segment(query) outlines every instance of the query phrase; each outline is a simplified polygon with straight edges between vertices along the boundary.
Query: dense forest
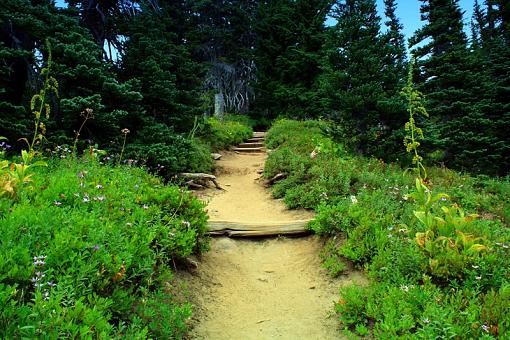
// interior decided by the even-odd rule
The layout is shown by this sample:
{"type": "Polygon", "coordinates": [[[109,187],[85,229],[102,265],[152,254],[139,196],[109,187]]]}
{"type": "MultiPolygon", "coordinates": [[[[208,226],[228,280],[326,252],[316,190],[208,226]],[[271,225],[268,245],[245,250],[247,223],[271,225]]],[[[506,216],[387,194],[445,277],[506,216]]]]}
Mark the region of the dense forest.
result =
{"type": "Polygon", "coordinates": [[[409,54],[417,60],[415,80],[425,99],[430,118],[426,122],[428,162],[475,173],[506,175],[510,168],[510,143],[507,132],[510,127],[510,7],[506,1],[475,2],[470,34],[463,30],[463,14],[456,1],[422,1],[421,10],[422,27],[406,42],[402,33],[402,25],[395,13],[396,1],[385,0],[385,18],[378,17],[375,1],[249,1],[192,0],[188,1],[66,1],[66,6],[56,6],[55,1],[5,0],[0,7],[1,40],[0,49],[0,134],[14,143],[21,136],[31,135],[33,128],[29,99],[43,86],[44,76],[41,72],[52,56],[50,72],[59,84],[59,94],[47,94],[52,113],[41,121],[45,125],[44,149],[53,149],[60,145],[71,144],[79,129],[81,150],[88,143],[118,153],[122,143],[121,129],[130,129],[126,151],[128,158],[137,159],[144,155],[149,166],[158,164],[152,159],[165,148],[166,160],[178,158],[183,151],[190,153],[197,149],[184,136],[201,124],[204,115],[227,113],[247,114],[263,123],[280,116],[304,119],[321,118],[334,122],[334,135],[355,152],[388,160],[407,161],[401,146],[407,106],[400,93],[405,83],[409,54]],[[91,116],[80,131],[87,108],[91,116]]]}
{"type": "MultiPolygon", "coordinates": [[[[215,179],[215,159],[239,156],[239,152],[216,153],[236,145],[257,145],[258,158],[247,161],[251,167],[216,172],[246,178],[264,195],[263,182],[289,209],[301,209],[314,218],[299,223],[321,243],[323,266],[334,276],[357,272],[366,283],[343,285],[334,306],[345,335],[381,338],[508,338],[510,331],[510,2],[506,0],[474,0],[473,18],[466,18],[457,0],[419,0],[422,26],[407,40],[397,13],[397,0],[384,0],[384,16],[377,9],[376,0],[0,0],[0,284],[0,338],[188,338],[195,306],[174,275],[181,269],[196,270],[197,261],[211,246],[211,221],[203,197],[187,189],[206,189],[189,178],[215,179]]],[[[215,183],[215,196],[233,190],[215,183]]],[[[319,292],[321,285],[306,285],[305,290],[319,292]]],[[[267,195],[270,214],[277,202],[267,195]]],[[[266,326],[266,318],[253,322],[256,327],[266,326]]],[[[251,195],[241,194],[252,209],[251,195]]],[[[267,277],[253,280],[267,285],[267,277]]],[[[202,287],[191,293],[204,294],[202,287]]]]}

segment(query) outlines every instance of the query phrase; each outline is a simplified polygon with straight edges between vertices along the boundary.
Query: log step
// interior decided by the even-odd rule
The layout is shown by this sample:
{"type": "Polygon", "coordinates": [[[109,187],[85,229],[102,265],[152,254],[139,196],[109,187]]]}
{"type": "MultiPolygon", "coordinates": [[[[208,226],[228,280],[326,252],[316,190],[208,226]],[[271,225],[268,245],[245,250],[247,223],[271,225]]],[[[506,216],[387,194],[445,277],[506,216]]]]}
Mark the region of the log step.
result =
{"type": "Polygon", "coordinates": [[[255,137],[248,139],[247,142],[252,143],[261,143],[265,141],[265,138],[261,137],[255,137]]]}
{"type": "Polygon", "coordinates": [[[252,142],[250,143],[242,143],[237,146],[239,148],[250,148],[259,147],[263,147],[263,143],[256,142],[252,142]]]}
{"type": "Polygon", "coordinates": [[[253,132],[253,137],[265,137],[266,133],[264,132],[253,132]]]}
{"type": "Polygon", "coordinates": [[[208,226],[208,234],[212,236],[246,237],[257,237],[285,235],[305,235],[310,233],[306,226],[310,220],[298,220],[300,221],[282,222],[247,223],[241,222],[213,221],[209,221],[208,226]]]}
{"type": "Polygon", "coordinates": [[[249,148],[245,148],[235,147],[234,146],[233,151],[241,152],[254,153],[261,152],[265,152],[265,149],[261,147],[249,148]]]}

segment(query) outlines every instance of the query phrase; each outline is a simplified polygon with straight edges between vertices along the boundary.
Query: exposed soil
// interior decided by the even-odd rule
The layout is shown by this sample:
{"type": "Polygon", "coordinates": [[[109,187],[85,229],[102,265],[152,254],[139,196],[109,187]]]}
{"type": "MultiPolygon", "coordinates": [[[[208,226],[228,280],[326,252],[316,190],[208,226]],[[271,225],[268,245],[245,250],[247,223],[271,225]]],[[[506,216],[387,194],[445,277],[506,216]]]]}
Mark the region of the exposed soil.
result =
{"type": "MultiPolygon", "coordinates": [[[[319,255],[323,242],[314,236],[299,238],[242,239],[213,238],[210,251],[203,255],[194,273],[184,275],[183,281],[187,286],[195,305],[194,328],[190,337],[196,339],[341,339],[338,322],[333,313],[334,302],[338,300],[338,290],[340,286],[355,282],[364,283],[364,276],[357,271],[337,279],[331,279],[321,267],[319,255]]],[[[273,222],[303,220],[313,216],[308,211],[288,211],[281,201],[272,199],[269,193],[258,180],[260,176],[257,171],[263,168],[266,154],[242,154],[228,153],[217,164],[223,168],[219,171],[218,182],[227,189],[223,192],[211,189],[203,194],[202,198],[209,201],[208,209],[211,220],[251,222],[273,222]]]]}

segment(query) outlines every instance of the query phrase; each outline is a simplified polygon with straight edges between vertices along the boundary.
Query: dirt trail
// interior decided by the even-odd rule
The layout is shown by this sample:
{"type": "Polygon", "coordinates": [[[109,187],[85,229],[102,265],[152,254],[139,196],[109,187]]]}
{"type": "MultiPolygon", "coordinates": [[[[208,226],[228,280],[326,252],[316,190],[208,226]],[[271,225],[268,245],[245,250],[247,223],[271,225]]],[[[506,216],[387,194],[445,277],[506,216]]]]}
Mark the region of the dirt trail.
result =
{"type": "MultiPolygon", "coordinates": [[[[363,281],[362,274],[355,272],[340,279],[332,280],[320,266],[319,253],[322,245],[320,240],[312,235],[304,238],[241,239],[213,238],[210,251],[203,256],[194,275],[186,280],[194,296],[196,325],[191,335],[191,339],[243,339],[340,339],[336,318],[332,316],[334,301],[338,299],[338,288],[342,285],[363,281]]],[[[261,176],[256,172],[264,166],[265,154],[242,154],[228,153],[217,164],[223,168],[219,173],[218,180],[226,189],[225,193],[214,190],[206,192],[202,198],[209,201],[208,209],[211,220],[254,222],[294,221],[311,218],[310,211],[287,211],[282,202],[272,199],[269,193],[256,179],[261,176]]]]}

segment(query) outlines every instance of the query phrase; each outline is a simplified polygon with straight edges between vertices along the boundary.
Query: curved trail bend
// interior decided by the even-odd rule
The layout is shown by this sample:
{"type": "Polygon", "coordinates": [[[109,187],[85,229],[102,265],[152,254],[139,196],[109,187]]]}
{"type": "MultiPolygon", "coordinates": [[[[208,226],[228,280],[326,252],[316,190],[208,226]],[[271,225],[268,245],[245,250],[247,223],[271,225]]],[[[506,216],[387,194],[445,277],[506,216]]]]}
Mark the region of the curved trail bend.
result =
{"type": "MultiPolygon", "coordinates": [[[[331,279],[323,269],[318,255],[322,246],[321,241],[312,235],[304,238],[232,239],[225,237],[213,238],[210,251],[203,256],[193,277],[185,278],[195,302],[195,323],[191,338],[217,340],[240,339],[338,339],[340,335],[336,318],[333,314],[334,301],[338,300],[338,287],[363,280],[362,273],[354,272],[339,279],[331,279]]],[[[227,191],[207,190],[201,198],[209,202],[208,209],[211,220],[254,223],[259,222],[288,222],[312,218],[309,211],[288,211],[282,202],[272,199],[270,194],[257,179],[266,159],[266,153],[245,154],[226,153],[218,163],[219,169],[218,180],[227,191]]]]}

